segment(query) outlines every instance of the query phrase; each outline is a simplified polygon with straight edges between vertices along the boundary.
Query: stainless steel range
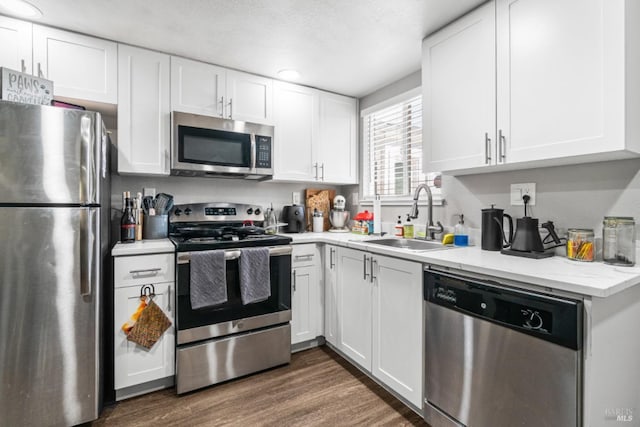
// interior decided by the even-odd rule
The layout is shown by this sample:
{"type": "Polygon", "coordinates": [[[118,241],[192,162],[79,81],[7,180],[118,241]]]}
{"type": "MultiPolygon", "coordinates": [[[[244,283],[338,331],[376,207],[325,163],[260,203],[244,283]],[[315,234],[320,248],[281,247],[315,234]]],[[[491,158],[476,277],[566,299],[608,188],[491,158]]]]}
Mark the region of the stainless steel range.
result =
{"type": "Polygon", "coordinates": [[[263,233],[264,215],[260,206],[228,203],[200,203],[175,206],[170,217],[170,237],[177,247],[176,340],[176,385],[178,394],[256,372],[290,362],[291,280],[291,238],[263,233]],[[244,303],[241,288],[241,276],[246,277],[247,263],[240,262],[243,256],[250,260],[252,248],[268,248],[268,275],[269,283],[257,283],[268,290],[268,298],[252,303],[244,303]],[[219,284],[226,292],[225,301],[202,305],[194,303],[194,293],[200,292],[201,283],[194,283],[201,273],[194,270],[195,259],[201,260],[203,256],[222,256],[222,271],[213,271],[211,278],[215,289],[215,279],[226,276],[226,283],[219,284]],[[217,251],[204,253],[200,251],[217,251]]]}

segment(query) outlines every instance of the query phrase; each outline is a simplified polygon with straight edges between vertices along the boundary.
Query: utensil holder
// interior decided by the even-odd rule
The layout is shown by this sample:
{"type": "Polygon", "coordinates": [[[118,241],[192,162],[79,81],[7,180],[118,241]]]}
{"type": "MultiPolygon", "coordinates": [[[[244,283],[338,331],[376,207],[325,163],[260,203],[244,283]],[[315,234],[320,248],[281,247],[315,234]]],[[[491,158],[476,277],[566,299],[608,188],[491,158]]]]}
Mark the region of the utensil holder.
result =
{"type": "Polygon", "coordinates": [[[168,215],[154,215],[152,216],[145,216],[143,224],[143,239],[160,239],[168,237],[168,215]]]}

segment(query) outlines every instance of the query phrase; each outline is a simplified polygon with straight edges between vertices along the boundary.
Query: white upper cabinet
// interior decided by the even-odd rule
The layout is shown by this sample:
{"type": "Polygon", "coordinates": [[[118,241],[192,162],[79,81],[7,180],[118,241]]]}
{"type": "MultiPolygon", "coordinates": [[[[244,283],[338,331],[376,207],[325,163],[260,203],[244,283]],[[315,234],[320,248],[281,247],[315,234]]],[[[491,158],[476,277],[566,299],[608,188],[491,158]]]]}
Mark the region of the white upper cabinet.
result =
{"type": "Polygon", "coordinates": [[[171,110],[265,124],[271,124],[273,120],[273,84],[271,79],[226,69],[218,66],[177,57],[171,57],[171,110]]]}
{"type": "Polygon", "coordinates": [[[27,73],[32,73],[32,24],[27,22],[22,21],[2,16],[0,16],[0,66],[27,73]]]}
{"type": "Polygon", "coordinates": [[[319,99],[320,104],[319,111],[319,142],[316,146],[316,157],[320,170],[320,181],[345,184],[357,184],[357,166],[358,162],[357,155],[357,104],[356,99],[329,93],[321,92],[319,99]]]}
{"type": "Polygon", "coordinates": [[[336,184],[357,184],[357,103],[355,99],[302,86],[276,81],[274,85],[275,153],[273,180],[285,181],[320,182],[336,184]]]}
{"type": "Polygon", "coordinates": [[[228,70],[226,76],[226,93],[227,97],[225,106],[226,116],[228,118],[256,123],[273,124],[273,80],[266,78],[238,71],[228,70]]]}
{"type": "Polygon", "coordinates": [[[171,110],[196,114],[220,117],[224,116],[224,101],[223,96],[226,69],[209,64],[177,57],[171,57],[171,110]]]}
{"type": "Polygon", "coordinates": [[[314,181],[314,160],[313,145],[317,137],[318,111],[318,96],[317,91],[306,87],[275,81],[274,86],[274,108],[275,112],[274,147],[274,180],[305,181],[314,181]]]}
{"type": "Polygon", "coordinates": [[[117,44],[109,41],[37,25],[33,25],[33,74],[43,77],[54,82],[54,95],[113,104],[117,104],[117,44]]]}
{"type": "Polygon", "coordinates": [[[161,53],[119,44],[118,51],[119,60],[118,111],[118,172],[128,174],[169,175],[170,129],[170,92],[169,88],[170,56],[161,53]]]}
{"type": "Polygon", "coordinates": [[[490,162],[494,152],[496,110],[495,105],[495,11],[493,3],[488,3],[423,41],[423,110],[424,120],[423,141],[425,154],[429,163],[429,171],[437,171],[481,166],[490,162]]]}
{"type": "Polygon", "coordinates": [[[429,169],[465,173],[567,164],[632,157],[640,154],[640,126],[635,118],[640,114],[640,64],[635,57],[640,48],[640,30],[632,24],[640,19],[640,8],[631,0],[499,0],[487,4],[426,39],[423,44],[423,83],[425,102],[425,151],[429,169]],[[495,94],[490,94],[485,90],[494,84],[486,78],[491,56],[495,49],[495,94]],[[448,54],[440,53],[442,40],[449,40],[448,54]],[[495,37],[490,40],[492,17],[495,13],[495,37]],[[456,59],[455,51],[466,52],[462,62],[456,59]],[[482,22],[486,23],[486,31],[476,30],[482,22]],[[441,76],[446,70],[459,77],[441,76]],[[497,116],[491,124],[491,116],[495,110],[497,116]],[[455,50],[452,43],[455,39],[459,45],[455,50]],[[485,52],[482,58],[476,58],[479,52],[485,52]],[[484,76],[481,83],[476,74],[484,76]]]}

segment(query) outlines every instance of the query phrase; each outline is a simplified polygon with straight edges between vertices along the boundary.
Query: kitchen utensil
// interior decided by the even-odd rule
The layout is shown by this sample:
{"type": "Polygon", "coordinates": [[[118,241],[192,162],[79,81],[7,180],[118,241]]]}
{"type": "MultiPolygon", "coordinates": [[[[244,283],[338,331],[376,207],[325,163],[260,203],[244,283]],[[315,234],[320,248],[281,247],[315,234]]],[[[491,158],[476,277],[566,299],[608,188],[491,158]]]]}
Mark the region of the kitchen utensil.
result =
{"type": "Polygon", "coordinates": [[[635,265],[635,223],[633,217],[605,217],[603,223],[603,259],[606,264],[611,264],[625,266],[631,266],[635,265]]]}
{"type": "Polygon", "coordinates": [[[504,213],[504,209],[496,208],[492,204],[490,209],[482,209],[481,228],[481,247],[483,250],[498,251],[509,246],[513,239],[513,224],[512,217],[509,215],[504,213]],[[509,227],[508,240],[503,232],[504,228],[504,219],[507,218],[509,227]]]}
{"type": "Polygon", "coordinates": [[[173,196],[169,194],[163,193],[157,193],[155,200],[155,207],[157,215],[163,215],[168,213],[167,207],[169,203],[169,201],[173,200],[173,196]]]}
{"type": "Polygon", "coordinates": [[[300,233],[305,231],[305,210],[304,206],[298,205],[288,205],[283,207],[282,216],[283,222],[289,224],[285,227],[284,232],[289,233],[300,233]]]}
{"type": "Polygon", "coordinates": [[[142,200],[142,204],[145,215],[148,216],[150,213],[150,209],[153,208],[155,209],[155,202],[152,196],[145,196],[142,200]]]}

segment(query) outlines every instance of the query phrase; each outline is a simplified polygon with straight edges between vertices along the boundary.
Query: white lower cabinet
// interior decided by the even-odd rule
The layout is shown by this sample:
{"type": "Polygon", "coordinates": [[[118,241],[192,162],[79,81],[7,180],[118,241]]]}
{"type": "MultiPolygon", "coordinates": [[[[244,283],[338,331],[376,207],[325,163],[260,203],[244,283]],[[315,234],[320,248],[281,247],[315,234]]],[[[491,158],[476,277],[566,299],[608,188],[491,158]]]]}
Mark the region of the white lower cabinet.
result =
{"type": "Polygon", "coordinates": [[[292,260],[292,277],[291,281],[292,307],[291,336],[291,343],[296,344],[314,339],[323,334],[322,305],[322,285],[319,274],[320,252],[315,244],[293,245],[292,260]]]}
{"type": "Polygon", "coordinates": [[[174,254],[147,255],[123,256],[114,258],[114,328],[114,387],[116,391],[116,399],[118,400],[163,387],[157,381],[170,378],[166,385],[171,385],[175,369],[174,357],[175,351],[174,304],[174,254]],[[128,340],[121,327],[136,310],[140,303],[141,289],[146,285],[153,285],[155,296],[153,300],[163,311],[173,324],[149,350],[128,340]],[[167,276],[172,277],[170,281],[157,282],[157,280],[167,280],[167,276]],[[128,272],[130,277],[126,278],[126,274],[118,274],[118,272],[128,272]]]}
{"type": "MultiPolygon", "coordinates": [[[[422,407],[422,264],[340,247],[336,249],[337,259],[336,270],[337,308],[333,321],[338,327],[335,347],[388,387],[417,407],[422,407]]],[[[330,310],[331,303],[326,306],[330,310]]]]}
{"type": "Polygon", "coordinates": [[[324,250],[324,260],[323,265],[324,273],[323,277],[324,281],[324,335],[327,342],[336,347],[338,346],[339,338],[339,319],[337,315],[337,247],[332,245],[325,245],[324,250]]]}
{"type": "Polygon", "coordinates": [[[374,282],[372,315],[373,319],[372,334],[372,374],[417,407],[421,409],[422,389],[422,308],[423,304],[422,291],[422,264],[393,258],[373,255],[373,272],[374,282]]]}

